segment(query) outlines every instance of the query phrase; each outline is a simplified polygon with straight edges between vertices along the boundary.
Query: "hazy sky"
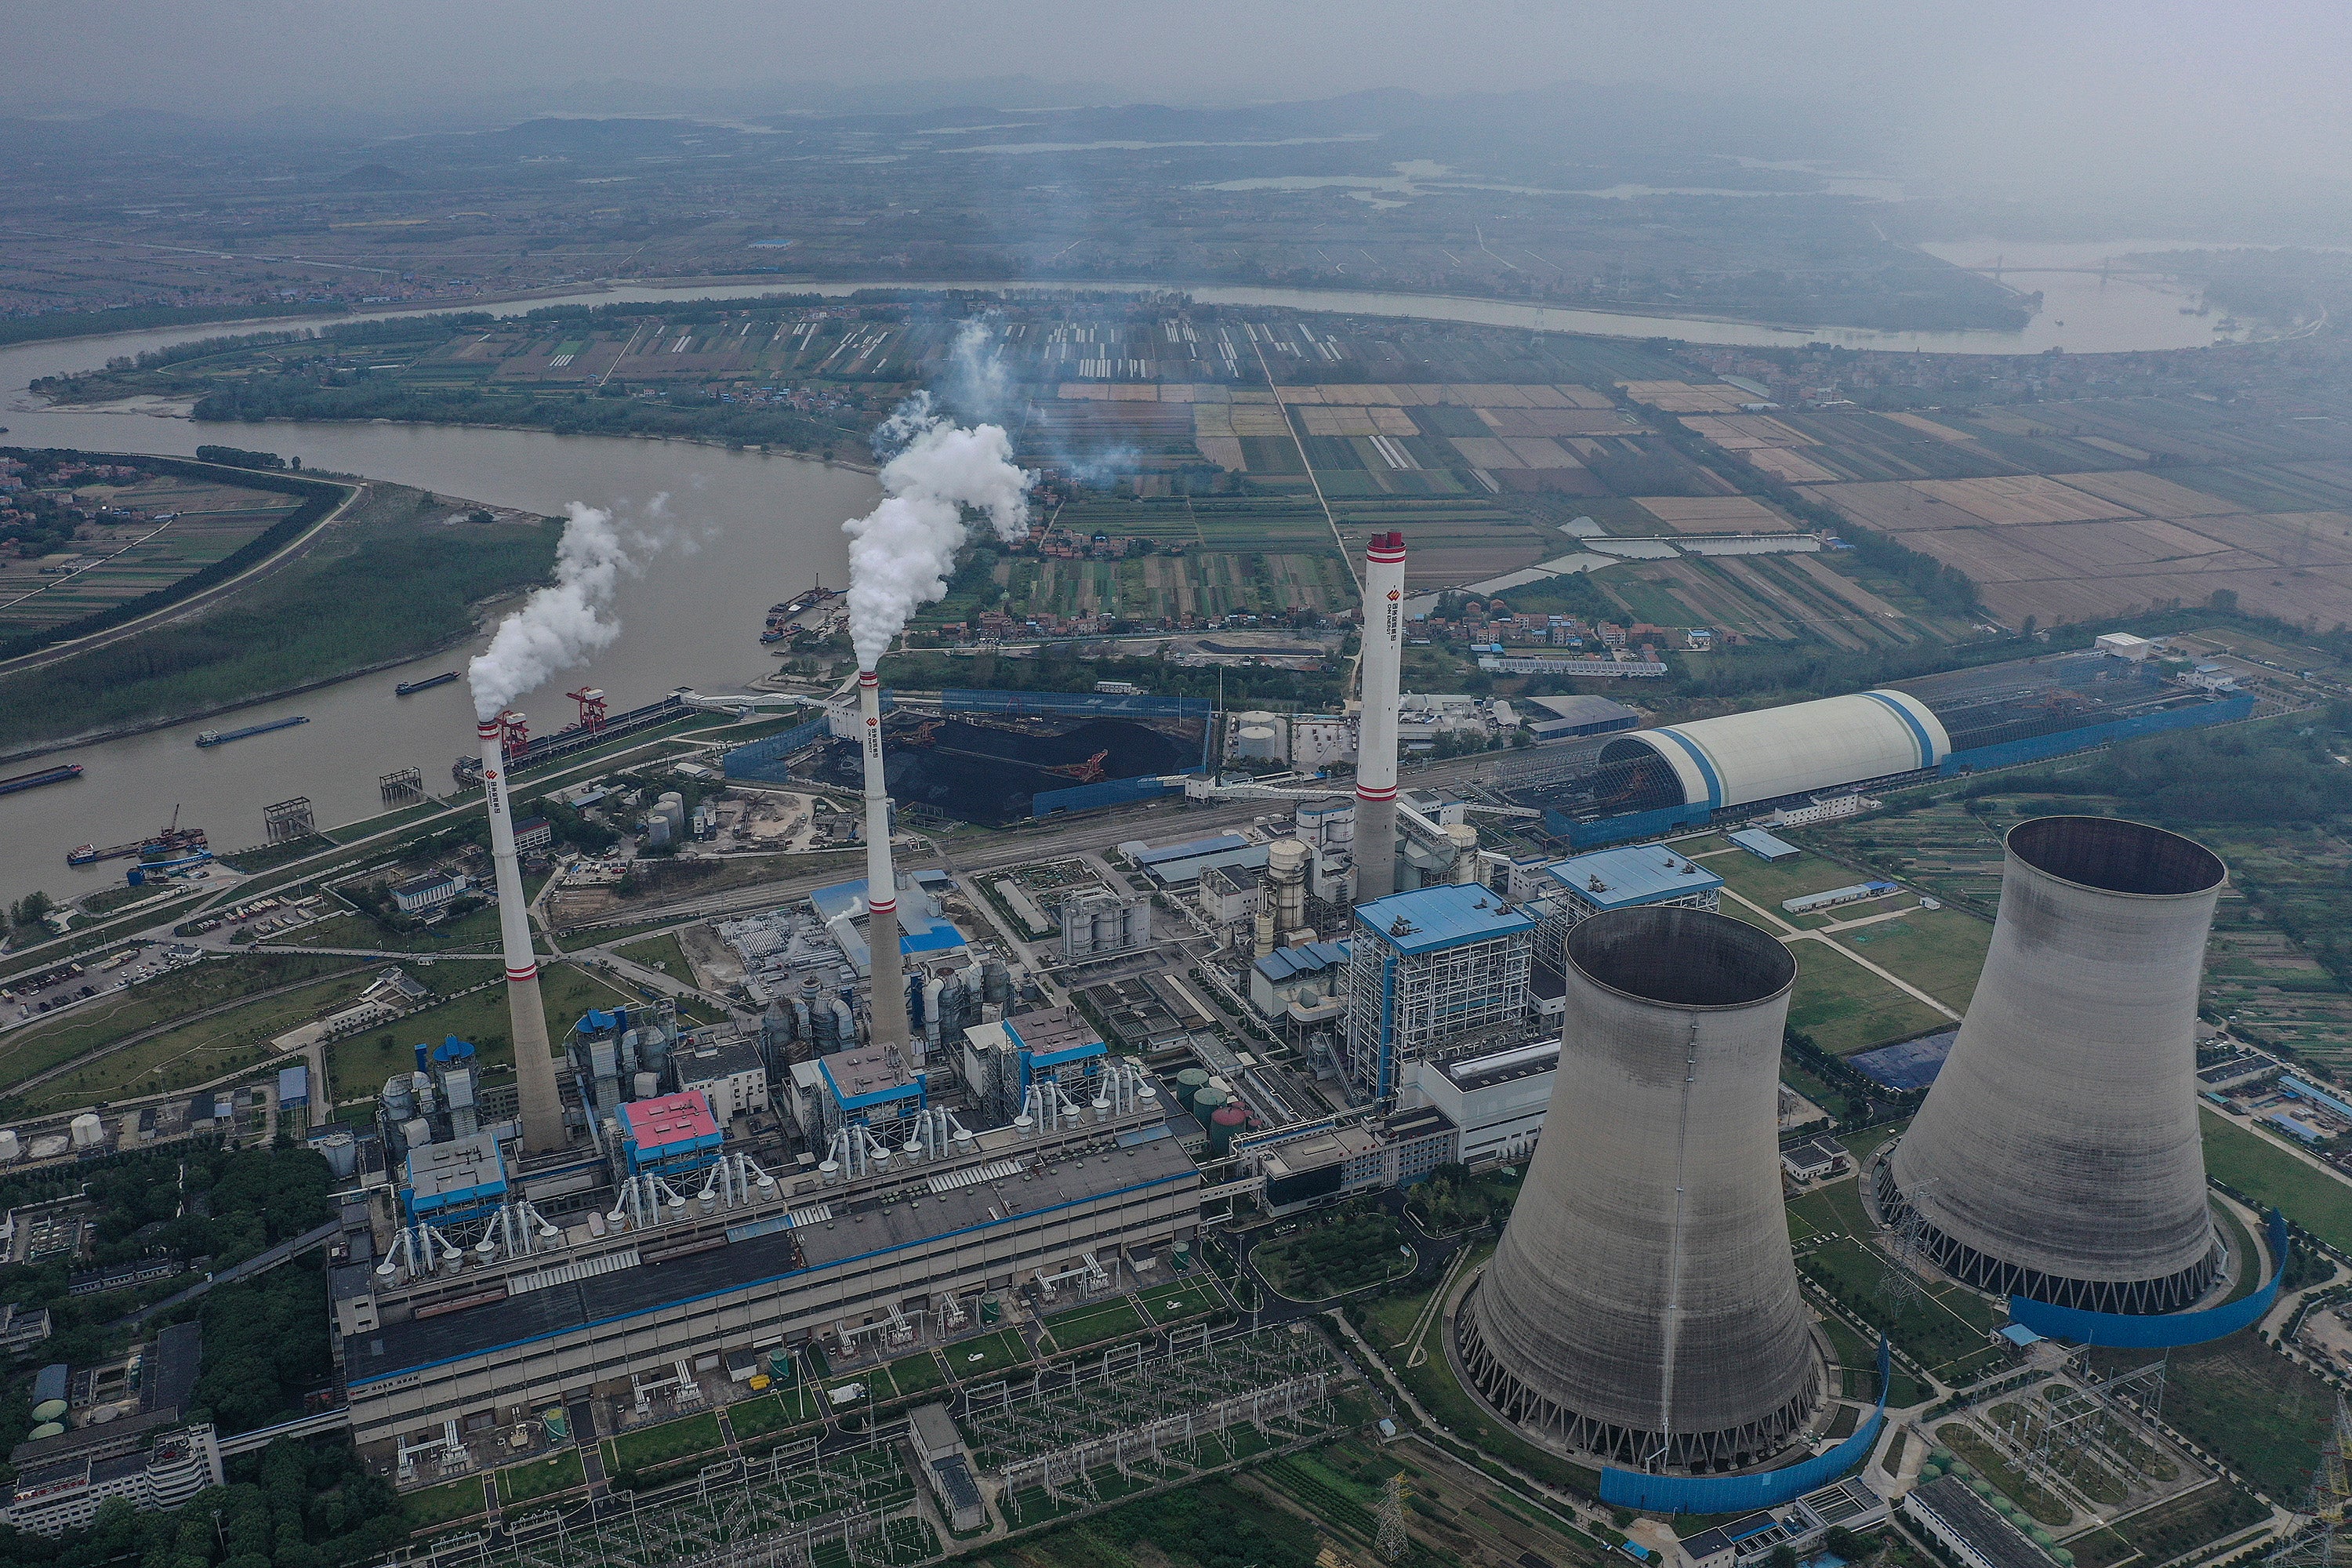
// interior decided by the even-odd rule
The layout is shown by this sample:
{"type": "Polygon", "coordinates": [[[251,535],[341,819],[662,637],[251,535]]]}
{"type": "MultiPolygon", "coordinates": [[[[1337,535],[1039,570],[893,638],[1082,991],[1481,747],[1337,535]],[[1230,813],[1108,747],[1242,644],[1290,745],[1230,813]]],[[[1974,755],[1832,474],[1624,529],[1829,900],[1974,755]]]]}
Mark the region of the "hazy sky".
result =
{"type": "MultiPolygon", "coordinates": [[[[2025,181],[2145,180],[2173,169],[2183,181],[2320,181],[2336,201],[2352,160],[2352,110],[2340,85],[2352,60],[2352,8],[2334,0],[2120,4],[2112,0],[1745,1],[1416,0],[900,0],[892,5],[805,0],[13,0],[0,58],[0,111],[118,104],[229,115],[287,104],[492,106],[499,93],[623,79],[707,98],[803,82],[856,83],[1018,76],[1103,86],[1135,100],[1174,102],[1293,100],[1391,85],[1444,93],[1578,81],[1644,82],[1788,97],[1868,127],[1890,166],[2025,181]]],[[[592,89],[575,107],[603,108],[592,89]]]]}

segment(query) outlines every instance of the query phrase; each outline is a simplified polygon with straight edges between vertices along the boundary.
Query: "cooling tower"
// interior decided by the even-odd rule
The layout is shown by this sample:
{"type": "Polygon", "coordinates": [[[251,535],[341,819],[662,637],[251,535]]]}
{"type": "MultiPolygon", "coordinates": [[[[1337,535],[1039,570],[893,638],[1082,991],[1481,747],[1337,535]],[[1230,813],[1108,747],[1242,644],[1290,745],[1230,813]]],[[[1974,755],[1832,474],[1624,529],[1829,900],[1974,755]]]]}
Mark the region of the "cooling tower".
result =
{"type": "Polygon", "coordinates": [[[891,841],[890,807],[885,772],[877,672],[866,668],[858,672],[858,686],[863,739],[863,774],[871,987],[871,1043],[906,1047],[908,1027],[891,841]]]}
{"type": "Polygon", "coordinates": [[[494,719],[477,724],[499,914],[524,1153],[560,1152],[567,1145],[567,1135],[547,1029],[505,778],[502,723],[494,719]]]}
{"type": "Polygon", "coordinates": [[[1926,1250],[1942,1268],[1977,1289],[2093,1310],[2150,1313],[2190,1306],[2210,1285],[2221,1262],[2210,1215],[2196,1104],[2194,1026],[2205,942],[2227,868],[2213,853],[2187,838],[2140,824],[2099,817],[2057,816],[2020,823],[2008,836],[2000,910],[1987,958],[1960,1032],[1923,1108],[1874,1179],[1882,1213],[1892,1221],[1916,1210],[1926,1250]]]}
{"type": "Polygon", "coordinates": [[[1778,1073],[1794,963],[1780,942],[1742,921],[1690,908],[1646,908],[1594,915],[1570,933],[1561,1070],[1522,1194],[1490,1264],[1456,1314],[1456,1344],[1466,1380],[1496,1412],[1559,1444],[1643,1469],[1738,1467],[1759,1462],[1785,1446],[1819,1405],[1825,1378],[1793,1266],[1782,1202],[1777,1142],[1778,1073]]]}
{"type": "Polygon", "coordinates": [[[1396,844],[1395,805],[1398,790],[1398,710],[1400,702],[1405,551],[1401,532],[1373,536],[1368,550],[1364,584],[1354,853],[1356,870],[1355,902],[1367,903],[1394,892],[1396,844]]]}

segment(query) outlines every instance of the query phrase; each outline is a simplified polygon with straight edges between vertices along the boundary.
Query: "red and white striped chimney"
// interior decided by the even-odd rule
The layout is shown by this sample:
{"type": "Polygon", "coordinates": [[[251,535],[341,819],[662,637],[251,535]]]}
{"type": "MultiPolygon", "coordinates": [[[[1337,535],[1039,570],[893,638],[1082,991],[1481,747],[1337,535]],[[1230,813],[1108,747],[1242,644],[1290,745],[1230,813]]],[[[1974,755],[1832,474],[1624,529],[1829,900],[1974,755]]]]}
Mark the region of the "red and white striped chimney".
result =
{"type": "Polygon", "coordinates": [[[861,668],[858,678],[863,756],[863,776],[867,868],[866,896],[870,917],[868,930],[871,983],[871,1042],[898,1047],[903,1052],[908,1044],[908,1017],[891,841],[891,813],[884,765],[877,673],[861,668]]]}
{"type": "Polygon", "coordinates": [[[1396,847],[1395,806],[1398,792],[1398,721],[1403,637],[1404,542],[1401,531],[1373,536],[1368,550],[1364,583],[1354,843],[1356,903],[1362,904],[1393,892],[1396,847]]]}
{"type": "Polygon", "coordinates": [[[477,724],[496,879],[524,1150],[525,1154],[561,1152],[568,1142],[540,986],[507,787],[504,721],[496,718],[477,724]]]}

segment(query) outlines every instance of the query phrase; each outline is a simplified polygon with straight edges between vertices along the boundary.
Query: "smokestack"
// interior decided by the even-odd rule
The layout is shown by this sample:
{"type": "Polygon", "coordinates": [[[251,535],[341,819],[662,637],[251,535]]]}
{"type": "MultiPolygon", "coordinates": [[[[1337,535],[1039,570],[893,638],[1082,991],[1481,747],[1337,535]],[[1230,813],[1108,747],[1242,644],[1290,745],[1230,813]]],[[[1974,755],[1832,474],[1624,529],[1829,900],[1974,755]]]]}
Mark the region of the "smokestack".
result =
{"type": "Polygon", "coordinates": [[[904,1047],[908,1045],[908,1023],[891,844],[890,808],[884,767],[877,673],[869,668],[860,669],[857,681],[864,738],[863,777],[865,798],[871,979],[872,1043],[904,1047]]]}
{"type": "Polygon", "coordinates": [[[2197,1107],[2195,1024],[2204,949],[2227,869],[2204,846],[2152,826],[2105,817],[2057,816],[2021,823],[2008,834],[2000,903],[1985,964],[1955,1045],[1918,1113],[1874,1183],[1883,1215],[1924,1220],[1922,1246],[1940,1268],[1975,1289],[2095,1311],[2161,1314],[2189,1307],[2211,1286],[2221,1261],[2210,1216],[2197,1107]]]}
{"type": "Polygon", "coordinates": [[[1374,536],[1369,546],[1363,594],[1363,626],[1360,668],[1361,692],[1357,770],[1355,840],[1356,900],[1360,905],[1387,896],[1394,890],[1396,847],[1395,814],[1405,551],[1401,531],[1374,536]]]}
{"type": "Polygon", "coordinates": [[[478,731],[497,889],[522,1130],[522,1147],[526,1155],[562,1151],[568,1141],[549,1040],[507,789],[503,721],[494,718],[478,722],[478,731]]]}
{"type": "Polygon", "coordinates": [[[1795,963],[1780,942],[1735,919],[1693,909],[1650,907],[1599,914],[1575,926],[1569,938],[1562,1058],[1548,1116],[1517,1205],[1486,1272],[1455,1315],[1457,1343],[1468,1383],[1493,1410],[1553,1441],[1645,1470],[1719,1468],[1757,1464],[1787,1446],[1819,1404],[1824,1380],[1792,1259],[1781,1195],[1777,1140],[1778,1070],[1795,963]]]}

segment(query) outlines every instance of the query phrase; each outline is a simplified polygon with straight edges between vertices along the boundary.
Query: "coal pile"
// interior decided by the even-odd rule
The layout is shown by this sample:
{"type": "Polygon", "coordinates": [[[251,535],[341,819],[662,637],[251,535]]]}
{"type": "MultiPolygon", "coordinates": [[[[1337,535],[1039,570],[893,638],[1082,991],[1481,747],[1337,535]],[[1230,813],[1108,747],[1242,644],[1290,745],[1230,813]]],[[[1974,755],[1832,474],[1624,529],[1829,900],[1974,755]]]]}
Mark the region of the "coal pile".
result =
{"type": "MultiPolygon", "coordinates": [[[[1034,795],[1094,782],[1054,768],[1085,769],[1098,755],[1103,781],[1175,773],[1198,763],[1202,741],[1199,723],[1161,727],[1120,717],[1060,721],[1029,719],[1006,726],[959,719],[925,720],[900,713],[886,721],[885,769],[889,795],[901,805],[920,805],[958,819],[994,826],[1029,816],[1034,795]]],[[[834,742],[819,766],[820,777],[853,789],[859,784],[859,751],[855,742],[834,742]]]]}

